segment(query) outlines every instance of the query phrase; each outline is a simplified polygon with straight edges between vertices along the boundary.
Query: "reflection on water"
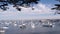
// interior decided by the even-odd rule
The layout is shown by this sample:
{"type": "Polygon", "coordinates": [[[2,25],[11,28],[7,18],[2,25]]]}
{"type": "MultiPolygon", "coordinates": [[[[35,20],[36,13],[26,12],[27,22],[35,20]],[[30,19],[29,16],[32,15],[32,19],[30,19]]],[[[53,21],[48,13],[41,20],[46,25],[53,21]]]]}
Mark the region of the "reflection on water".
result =
{"type": "Polygon", "coordinates": [[[0,34],[57,34],[58,33],[59,34],[60,32],[60,24],[59,26],[60,23],[55,21],[54,22],[52,21],[47,21],[47,22],[43,20],[43,22],[38,20],[36,20],[30,21],[32,20],[24,21],[19,20],[21,21],[17,20],[18,21],[7,21],[3,20],[3,22],[1,19],[0,24],[0,34]],[[54,26],[55,27],[50,27],[50,26],[54,26]]]}
{"type": "Polygon", "coordinates": [[[5,29],[0,27],[0,34],[5,34],[5,29]]]}

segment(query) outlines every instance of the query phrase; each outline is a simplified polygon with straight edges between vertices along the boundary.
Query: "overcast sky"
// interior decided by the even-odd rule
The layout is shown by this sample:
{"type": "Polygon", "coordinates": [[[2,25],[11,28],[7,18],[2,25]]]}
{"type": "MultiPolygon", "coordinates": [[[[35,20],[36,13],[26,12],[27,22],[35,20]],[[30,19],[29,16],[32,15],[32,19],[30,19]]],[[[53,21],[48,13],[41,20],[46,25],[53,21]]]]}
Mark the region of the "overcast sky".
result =
{"type": "MultiPolygon", "coordinates": [[[[51,9],[54,5],[55,4],[60,3],[58,1],[52,0],[42,0],[36,5],[34,5],[35,10],[32,10],[31,7],[27,8],[22,7],[21,6],[22,10],[21,12],[16,10],[16,9],[12,7],[12,5],[7,6],[11,9],[6,10],[8,11],[2,11],[0,8],[0,20],[12,20],[25,19],[33,19],[46,18],[55,18],[60,17],[60,15],[54,15],[54,11],[51,10],[51,9]]],[[[55,9],[55,11],[56,11],[56,10],[55,9]]]]}

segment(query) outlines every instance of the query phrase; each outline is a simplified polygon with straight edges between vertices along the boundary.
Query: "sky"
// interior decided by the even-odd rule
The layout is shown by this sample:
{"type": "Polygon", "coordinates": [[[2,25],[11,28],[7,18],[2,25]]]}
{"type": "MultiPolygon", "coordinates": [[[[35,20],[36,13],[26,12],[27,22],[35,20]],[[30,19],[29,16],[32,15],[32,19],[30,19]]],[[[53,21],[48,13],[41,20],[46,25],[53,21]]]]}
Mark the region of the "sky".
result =
{"type": "Polygon", "coordinates": [[[41,0],[42,3],[47,4],[53,4],[60,3],[58,1],[54,0],[41,0]]]}
{"type": "Polygon", "coordinates": [[[14,5],[9,5],[8,7],[10,8],[6,11],[2,11],[0,8],[0,20],[19,20],[24,19],[22,20],[27,19],[59,19],[60,15],[56,14],[58,15],[54,15],[54,14],[56,10],[51,10],[52,6],[53,8],[55,3],[56,4],[60,2],[53,0],[43,0],[39,1],[40,2],[36,5],[34,5],[35,10],[32,10],[31,7],[27,8],[23,7],[19,7],[22,8],[21,12],[16,10],[16,9],[12,7],[14,5]]]}

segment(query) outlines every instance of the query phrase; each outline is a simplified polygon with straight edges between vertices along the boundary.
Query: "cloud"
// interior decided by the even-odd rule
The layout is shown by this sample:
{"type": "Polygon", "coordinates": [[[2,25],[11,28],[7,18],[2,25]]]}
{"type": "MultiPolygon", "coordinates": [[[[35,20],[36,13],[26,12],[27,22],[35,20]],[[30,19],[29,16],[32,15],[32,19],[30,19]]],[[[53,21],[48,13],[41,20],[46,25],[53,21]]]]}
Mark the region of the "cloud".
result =
{"type": "Polygon", "coordinates": [[[31,7],[27,8],[23,7],[20,8],[22,8],[21,12],[16,10],[16,9],[12,7],[12,5],[7,6],[11,9],[6,10],[8,11],[0,12],[0,17],[1,15],[0,19],[16,19],[14,20],[19,19],[33,19],[37,18],[35,19],[42,17],[43,17],[43,18],[52,14],[51,10],[47,5],[40,3],[34,6],[34,8],[36,10],[32,10],[31,7]]]}
{"type": "Polygon", "coordinates": [[[47,14],[52,13],[51,10],[51,8],[44,4],[40,3],[33,7],[35,10],[34,9],[33,11],[31,7],[27,8],[22,8],[22,12],[24,13],[33,14],[31,13],[40,14],[44,14],[49,13],[47,14]]]}

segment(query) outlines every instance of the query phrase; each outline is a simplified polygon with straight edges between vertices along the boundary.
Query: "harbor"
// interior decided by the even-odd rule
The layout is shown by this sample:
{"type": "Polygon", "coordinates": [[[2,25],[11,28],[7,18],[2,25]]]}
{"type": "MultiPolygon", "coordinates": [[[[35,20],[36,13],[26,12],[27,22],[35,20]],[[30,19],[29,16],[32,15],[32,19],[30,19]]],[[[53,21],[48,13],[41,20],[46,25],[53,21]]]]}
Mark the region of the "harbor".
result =
{"type": "Polygon", "coordinates": [[[0,0],[0,34],[60,34],[60,0],[0,0]]]}
{"type": "Polygon", "coordinates": [[[59,34],[60,32],[60,28],[59,30],[60,26],[60,20],[58,19],[51,20],[47,19],[48,20],[0,20],[0,33],[3,34],[57,34],[58,33],[59,34]],[[1,29],[2,27],[2,31],[1,29]]]}

